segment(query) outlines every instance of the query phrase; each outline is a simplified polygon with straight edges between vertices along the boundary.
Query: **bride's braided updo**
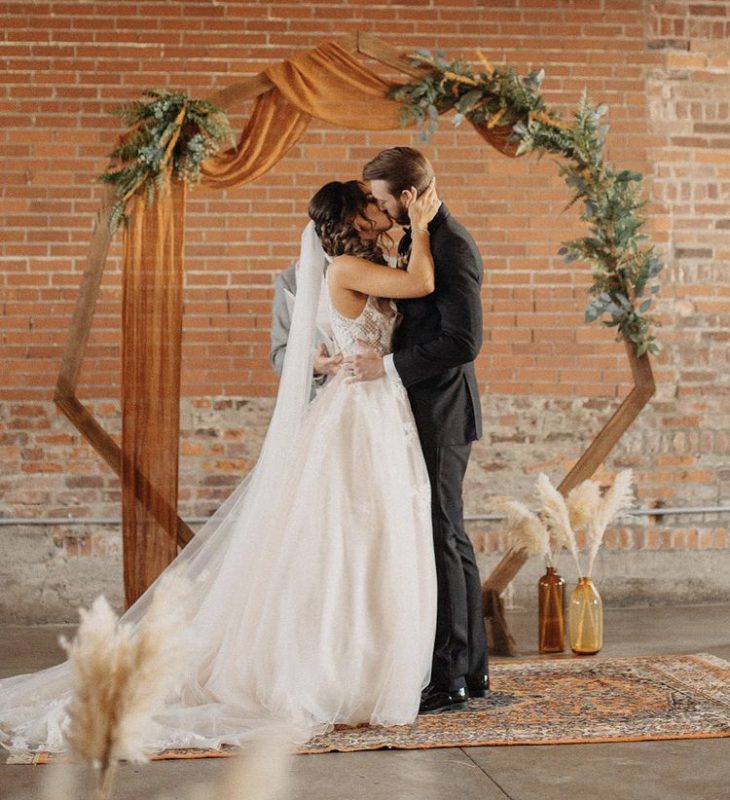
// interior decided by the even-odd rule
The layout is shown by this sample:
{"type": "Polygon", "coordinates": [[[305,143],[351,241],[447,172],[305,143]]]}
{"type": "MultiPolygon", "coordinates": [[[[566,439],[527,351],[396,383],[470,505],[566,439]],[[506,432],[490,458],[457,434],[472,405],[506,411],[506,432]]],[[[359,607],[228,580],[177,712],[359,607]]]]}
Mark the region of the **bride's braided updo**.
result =
{"type": "Polygon", "coordinates": [[[350,255],[357,256],[375,263],[387,264],[377,240],[363,241],[354,223],[356,216],[368,220],[367,210],[368,204],[372,201],[358,181],[352,180],[346,182],[334,181],[323,186],[312,198],[309,205],[309,215],[315,225],[315,230],[321,241],[324,251],[332,258],[342,255],[350,255]]]}

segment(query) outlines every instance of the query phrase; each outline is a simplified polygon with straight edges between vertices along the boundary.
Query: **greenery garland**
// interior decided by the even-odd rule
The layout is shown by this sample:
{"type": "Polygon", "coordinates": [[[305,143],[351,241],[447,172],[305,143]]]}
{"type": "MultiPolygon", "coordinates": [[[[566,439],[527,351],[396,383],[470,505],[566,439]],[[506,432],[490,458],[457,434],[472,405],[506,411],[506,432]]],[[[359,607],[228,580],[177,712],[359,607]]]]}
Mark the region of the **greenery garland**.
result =
{"type": "Polygon", "coordinates": [[[402,122],[415,119],[425,140],[436,131],[438,116],[454,108],[453,123],[457,125],[465,118],[480,127],[510,126],[518,155],[533,151],[563,155],[568,162],[560,164],[560,171],[574,194],[566,208],[582,200],[581,219],[588,224],[590,235],[565,242],[559,251],[568,264],[578,260],[591,263],[593,283],[589,290],[591,300],[585,311],[585,320],[589,323],[608,314],[602,325],[617,328],[617,338],[633,343],[638,356],[658,353],[660,348],[651,328],[660,324],[649,312],[652,299],[659,290],[657,278],[663,266],[643,229],[641,189],[642,174],[627,170],[618,170],[603,156],[604,138],[609,128],[600,122],[607,110],[605,105],[593,106],[584,90],[571,123],[565,123],[557,113],[548,109],[539,92],[545,74],[541,69],[521,78],[512,67],[494,67],[479,53],[482,70],[474,73],[470,65],[460,61],[447,61],[441,51],[418,50],[412,64],[425,70],[422,77],[391,90],[389,96],[403,103],[402,122]]]}
{"type": "Polygon", "coordinates": [[[144,191],[150,204],[154,199],[155,195],[164,190],[166,173],[171,170],[172,176],[193,184],[200,181],[202,162],[232,142],[232,134],[225,112],[206,100],[192,99],[184,93],[157,89],[148,89],[143,92],[144,96],[152,98],[151,102],[133,101],[115,111],[132,130],[121,138],[117,146],[110,154],[111,164],[98,180],[116,187],[116,199],[109,211],[109,224],[113,231],[126,220],[126,203],[135,192],[144,191]]]}

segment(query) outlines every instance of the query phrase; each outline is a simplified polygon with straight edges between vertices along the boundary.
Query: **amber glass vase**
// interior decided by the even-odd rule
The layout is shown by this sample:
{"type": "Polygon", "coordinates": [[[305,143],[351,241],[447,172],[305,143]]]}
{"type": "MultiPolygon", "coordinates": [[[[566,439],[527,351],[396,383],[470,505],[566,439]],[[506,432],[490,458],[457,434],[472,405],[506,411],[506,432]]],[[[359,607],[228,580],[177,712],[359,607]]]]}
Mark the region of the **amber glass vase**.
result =
{"type": "Polygon", "coordinates": [[[592,655],[597,653],[601,650],[603,643],[603,610],[601,598],[590,577],[582,577],[571,595],[568,610],[570,643],[572,651],[579,655],[592,655]]]}
{"type": "Polygon", "coordinates": [[[565,643],[565,628],[564,619],[565,597],[565,581],[557,572],[555,567],[548,565],[546,574],[541,577],[538,583],[538,606],[539,616],[538,625],[539,653],[556,653],[564,651],[565,643]]]}

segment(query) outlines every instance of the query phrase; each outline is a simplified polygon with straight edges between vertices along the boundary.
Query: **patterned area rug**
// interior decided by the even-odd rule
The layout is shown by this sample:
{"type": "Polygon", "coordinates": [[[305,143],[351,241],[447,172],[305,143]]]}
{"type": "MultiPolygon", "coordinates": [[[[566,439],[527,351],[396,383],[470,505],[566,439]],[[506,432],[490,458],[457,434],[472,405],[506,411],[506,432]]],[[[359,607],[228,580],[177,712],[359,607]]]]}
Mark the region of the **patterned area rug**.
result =
{"type": "Polygon", "coordinates": [[[709,655],[558,659],[502,662],[490,668],[494,690],[488,698],[471,700],[468,710],[418,718],[414,724],[402,727],[341,729],[312,740],[299,752],[312,753],[390,748],[405,749],[499,745],[554,744],[720,737],[730,736],[730,663],[709,655]]]}
{"type": "MultiPolygon", "coordinates": [[[[386,728],[376,727],[338,728],[311,741],[297,751],[303,754],[383,749],[419,749],[476,746],[584,743],[730,737],[730,663],[713,656],[701,654],[668,656],[563,658],[532,660],[513,660],[494,663],[490,671],[494,690],[488,698],[471,700],[468,710],[418,718],[412,725],[386,728]]],[[[235,754],[236,748],[219,751],[169,751],[152,757],[158,759],[217,757],[235,754]]],[[[35,763],[48,763],[48,753],[28,758],[35,763]]]]}

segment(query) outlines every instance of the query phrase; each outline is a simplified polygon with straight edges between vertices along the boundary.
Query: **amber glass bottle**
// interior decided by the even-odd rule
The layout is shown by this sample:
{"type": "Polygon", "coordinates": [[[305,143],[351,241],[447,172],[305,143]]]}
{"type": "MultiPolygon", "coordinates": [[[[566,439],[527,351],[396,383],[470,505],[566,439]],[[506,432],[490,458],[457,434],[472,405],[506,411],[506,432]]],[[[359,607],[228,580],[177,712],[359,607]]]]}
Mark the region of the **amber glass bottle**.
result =
{"type": "Polygon", "coordinates": [[[601,598],[590,577],[582,577],[571,595],[568,612],[570,643],[572,651],[579,655],[592,655],[597,653],[601,650],[603,643],[603,611],[601,598]]]}
{"type": "Polygon", "coordinates": [[[548,565],[546,574],[541,577],[538,583],[538,629],[538,644],[540,653],[556,653],[564,651],[565,643],[565,628],[564,619],[565,597],[565,581],[557,572],[555,567],[548,565]]]}

